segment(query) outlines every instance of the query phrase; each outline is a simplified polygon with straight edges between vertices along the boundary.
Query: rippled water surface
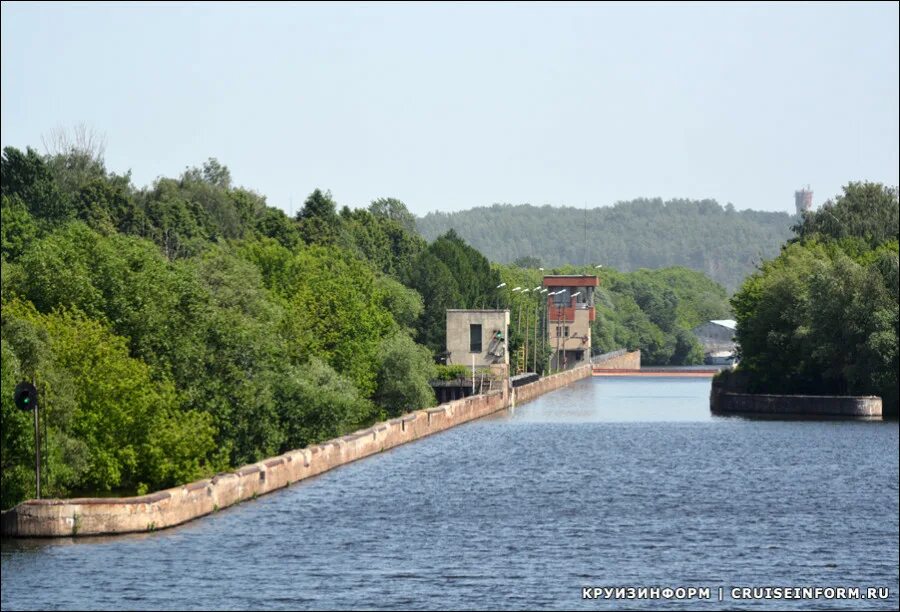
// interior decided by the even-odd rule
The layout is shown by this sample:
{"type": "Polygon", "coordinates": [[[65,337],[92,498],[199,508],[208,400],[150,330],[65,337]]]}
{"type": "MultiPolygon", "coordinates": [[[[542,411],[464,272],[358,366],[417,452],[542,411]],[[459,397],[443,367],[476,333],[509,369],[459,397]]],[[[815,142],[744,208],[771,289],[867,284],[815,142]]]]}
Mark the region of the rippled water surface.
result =
{"type": "Polygon", "coordinates": [[[3,541],[2,550],[2,608],[195,608],[412,608],[479,609],[515,608],[898,609],[898,423],[890,422],[750,420],[709,416],[707,379],[587,379],[518,408],[361,461],[181,527],[148,535],[56,541],[3,541]],[[729,589],[748,586],[888,587],[889,600],[825,600],[735,601],[729,589]],[[630,601],[582,600],[582,586],[710,587],[710,601],[630,601]]]}

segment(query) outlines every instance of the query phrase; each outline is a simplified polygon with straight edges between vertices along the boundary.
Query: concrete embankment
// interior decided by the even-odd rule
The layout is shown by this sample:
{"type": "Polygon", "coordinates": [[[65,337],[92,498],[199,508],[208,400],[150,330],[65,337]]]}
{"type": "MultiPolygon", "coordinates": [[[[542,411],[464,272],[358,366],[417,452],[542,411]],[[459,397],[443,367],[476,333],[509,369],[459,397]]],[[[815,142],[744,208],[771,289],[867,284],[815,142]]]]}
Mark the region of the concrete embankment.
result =
{"type": "Polygon", "coordinates": [[[594,376],[607,377],[678,377],[711,378],[721,371],[722,367],[692,366],[677,367],[673,366],[641,367],[641,351],[632,351],[621,350],[594,357],[592,363],[594,376]]]}
{"type": "Polygon", "coordinates": [[[631,351],[622,350],[602,355],[593,358],[592,366],[595,374],[599,374],[623,370],[632,371],[639,371],[641,368],[641,355],[640,351],[631,351]]]}
{"type": "Polygon", "coordinates": [[[723,392],[713,390],[710,399],[710,405],[712,413],[729,414],[807,416],[870,418],[882,418],[882,399],[876,396],[831,396],[754,394],[723,392]]]}
{"type": "Polygon", "coordinates": [[[727,370],[712,380],[710,395],[710,411],[717,414],[739,414],[769,416],[830,417],[876,419],[882,418],[882,398],[875,396],[854,396],[767,394],[746,393],[752,382],[749,373],[741,370],[727,370]]]}
{"type": "Polygon", "coordinates": [[[590,375],[590,366],[585,366],[548,377],[510,392],[506,389],[450,402],[427,410],[419,410],[330,441],[293,451],[202,480],[142,496],[127,498],[91,498],[30,500],[2,513],[2,535],[9,537],[63,537],[144,532],[175,526],[246,500],[257,497],[334,468],[502,410],[516,403],[521,403],[590,375]]]}
{"type": "Polygon", "coordinates": [[[518,387],[513,389],[510,405],[515,406],[534,399],[539,396],[581,379],[586,378],[591,376],[591,370],[589,365],[579,367],[539,379],[532,383],[518,387]]]}

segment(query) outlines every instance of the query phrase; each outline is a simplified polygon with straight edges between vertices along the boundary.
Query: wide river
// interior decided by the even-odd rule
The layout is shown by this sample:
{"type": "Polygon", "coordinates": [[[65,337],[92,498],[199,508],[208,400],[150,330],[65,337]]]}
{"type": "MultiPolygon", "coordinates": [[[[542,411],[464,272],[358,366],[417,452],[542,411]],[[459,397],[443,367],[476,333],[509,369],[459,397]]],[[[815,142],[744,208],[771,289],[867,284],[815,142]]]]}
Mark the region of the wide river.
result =
{"type": "Polygon", "coordinates": [[[665,608],[670,609],[898,609],[898,422],[767,420],[711,417],[708,411],[708,379],[598,379],[584,380],[518,408],[355,463],[177,528],[140,536],[43,541],[7,540],[2,542],[2,608],[347,609],[665,608]],[[685,588],[710,589],[710,599],[582,599],[583,587],[685,588]],[[740,599],[744,587],[820,587],[818,599],[740,599]],[[837,588],[888,589],[888,599],[826,599],[837,588]]]}

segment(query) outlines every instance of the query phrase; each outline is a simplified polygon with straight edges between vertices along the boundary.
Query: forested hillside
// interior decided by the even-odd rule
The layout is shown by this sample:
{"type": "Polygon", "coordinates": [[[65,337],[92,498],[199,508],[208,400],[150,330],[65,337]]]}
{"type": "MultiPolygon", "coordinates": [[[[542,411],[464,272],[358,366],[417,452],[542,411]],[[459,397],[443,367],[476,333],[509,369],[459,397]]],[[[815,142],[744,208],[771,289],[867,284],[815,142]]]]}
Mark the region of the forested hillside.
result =
{"type": "Polygon", "coordinates": [[[732,291],[763,259],[776,256],[781,244],[790,236],[791,216],[786,213],[763,212],[748,210],[738,212],[730,205],[723,207],[712,200],[683,200],[639,199],[609,207],[586,209],[563,207],[500,204],[452,213],[434,212],[416,220],[416,225],[427,241],[452,229],[492,261],[504,263],[520,262],[533,265],[601,264],[625,271],[647,268],[682,266],[703,272],[732,291]]]}

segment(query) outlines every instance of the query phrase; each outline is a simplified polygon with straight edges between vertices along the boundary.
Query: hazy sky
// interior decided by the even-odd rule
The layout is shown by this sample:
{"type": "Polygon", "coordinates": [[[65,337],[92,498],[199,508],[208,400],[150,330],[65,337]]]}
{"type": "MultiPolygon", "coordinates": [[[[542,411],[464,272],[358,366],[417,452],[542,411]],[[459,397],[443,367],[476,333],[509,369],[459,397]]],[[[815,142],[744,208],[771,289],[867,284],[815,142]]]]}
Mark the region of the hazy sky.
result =
{"type": "Polygon", "coordinates": [[[49,5],[2,3],[2,146],[41,147],[41,137],[56,127],[85,123],[106,137],[106,165],[117,173],[131,169],[139,187],[214,157],[230,167],[235,182],[265,194],[271,204],[295,211],[313,188],[331,189],[338,203],[361,207],[378,196],[400,197],[414,213],[456,210],[497,202],[597,206],[637,197],[713,198],[742,208],[793,211],[793,190],[809,183],[818,205],[851,179],[898,182],[898,55],[898,4],[662,4],[355,4],[49,5]]]}

